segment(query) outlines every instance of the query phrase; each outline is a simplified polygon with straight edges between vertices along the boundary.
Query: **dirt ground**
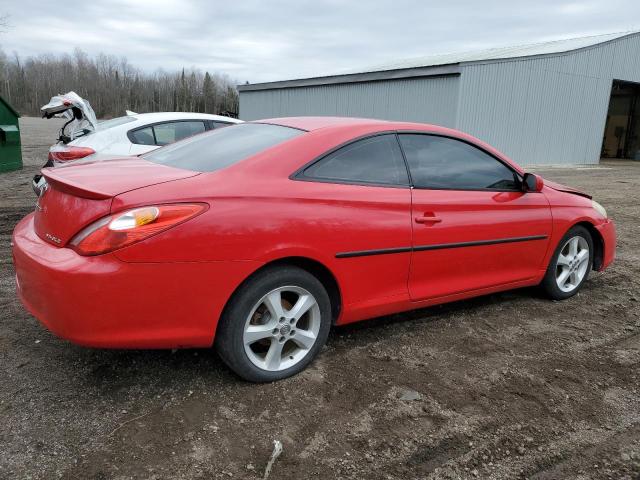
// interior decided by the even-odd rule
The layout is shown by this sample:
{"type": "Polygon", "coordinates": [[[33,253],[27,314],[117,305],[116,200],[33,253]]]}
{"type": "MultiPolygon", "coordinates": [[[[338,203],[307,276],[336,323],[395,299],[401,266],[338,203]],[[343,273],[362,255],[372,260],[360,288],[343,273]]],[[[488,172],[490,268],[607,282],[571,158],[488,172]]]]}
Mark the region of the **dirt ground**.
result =
{"type": "Polygon", "coordinates": [[[0,175],[0,479],[174,479],[261,478],[276,438],[285,449],[274,465],[270,479],[321,479],[523,478],[546,479],[575,478],[639,479],[640,470],[640,162],[604,163],[601,168],[536,170],[549,178],[592,192],[618,222],[618,260],[607,272],[592,275],[581,293],[568,301],[552,302],[541,297],[535,289],[524,289],[379,319],[334,331],[318,360],[304,374],[275,384],[255,385],[242,382],[229,372],[212,351],[105,351],[78,347],[52,336],[16,300],[9,238],[15,222],[32,210],[35,199],[28,181],[44,160],[58,126],[54,122],[25,118],[22,123],[26,167],[22,171],[0,175]]]}

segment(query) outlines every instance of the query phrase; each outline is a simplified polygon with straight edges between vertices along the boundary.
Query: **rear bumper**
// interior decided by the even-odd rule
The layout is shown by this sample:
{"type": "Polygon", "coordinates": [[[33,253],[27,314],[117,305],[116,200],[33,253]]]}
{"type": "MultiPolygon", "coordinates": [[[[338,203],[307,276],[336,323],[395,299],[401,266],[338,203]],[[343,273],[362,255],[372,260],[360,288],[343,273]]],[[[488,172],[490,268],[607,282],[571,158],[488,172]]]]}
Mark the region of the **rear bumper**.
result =
{"type": "Polygon", "coordinates": [[[129,263],[121,261],[111,254],[89,257],[80,256],[70,249],[55,247],[42,240],[34,233],[32,213],[16,226],[13,236],[13,253],[18,294],[25,307],[47,328],[57,335],[80,345],[108,348],[161,348],[204,347],[212,345],[218,319],[227,300],[238,285],[253,271],[260,266],[260,262],[150,263],[129,263]]]}
{"type": "Polygon", "coordinates": [[[608,267],[615,259],[616,249],[616,230],[614,222],[609,219],[603,223],[595,227],[603,238],[603,256],[602,263],[599,269],[601,271],[608,267]]]}

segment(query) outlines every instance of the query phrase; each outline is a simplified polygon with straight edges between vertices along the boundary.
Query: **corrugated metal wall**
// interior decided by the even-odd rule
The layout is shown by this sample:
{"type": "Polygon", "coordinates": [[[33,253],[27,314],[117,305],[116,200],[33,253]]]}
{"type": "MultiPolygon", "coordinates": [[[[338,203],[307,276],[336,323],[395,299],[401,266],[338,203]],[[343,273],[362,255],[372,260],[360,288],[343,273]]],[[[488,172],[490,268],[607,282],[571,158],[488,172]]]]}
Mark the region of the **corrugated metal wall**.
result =
{"type": "Polygon", "coordinates": [[[456,105],[457,105],[460,76],[439,77],[383,81],[255,91],[243,91],[240,95],[240,119],[247,120],[274,117],[308,115],[330,115],[412,121],[437,124],[453,127],[455,123],[456,105]]]}
{"type": "Polygon", "coordinates": [[[456,128],[476,136],[497,147],[522,165],[537,164],[597,164],[599,160],[605,123],[613,79],[640,82],[640,36],[625,38],[584,50],[563,55],[524,59],[482,64],[470,64],[463,67],[462,71],[456,128]]]}
{"type": "Polygon", "coordinates": [[[303,115],[340,115],[433,123],[460,129],[481,138],[504,152],[522,165],[543,164],[598,164],[613,79],[640,82],[640,35],[633,35],[589,48],[560,55],[519,58],[494,62],[463,64],[461,76],[434,77],[240,92],[240,118],[247,120],[271,117],[303,115]]]}

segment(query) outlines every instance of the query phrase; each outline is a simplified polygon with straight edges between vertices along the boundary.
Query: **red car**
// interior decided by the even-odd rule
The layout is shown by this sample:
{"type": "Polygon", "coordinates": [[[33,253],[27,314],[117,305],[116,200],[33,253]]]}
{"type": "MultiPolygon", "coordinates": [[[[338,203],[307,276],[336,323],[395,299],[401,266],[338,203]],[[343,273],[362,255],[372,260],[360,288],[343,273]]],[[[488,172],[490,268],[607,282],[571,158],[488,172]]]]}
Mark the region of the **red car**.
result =
{"type": "Polygon", "coordinates": [[[309,364],[324,344],[331,326],[519,287],[540,285],[552,299],[565,299],[579,292],[591,269],[602,270],[615,259],[615,227],[603,208],[586,194],[530,174],[495,149],[461,132],[430,125],[357,119],[308,117],[275,119],[242,124],[198,135],[140,157],[43,170],[47,182],[33,212],[16,225],[12,241],[18,293],[28,310],[53,332],[80,345],[114,348],[172,348],[216,346],[222,359],[240,376],[251,381],[272,381],[295,374],[309,364]]]}

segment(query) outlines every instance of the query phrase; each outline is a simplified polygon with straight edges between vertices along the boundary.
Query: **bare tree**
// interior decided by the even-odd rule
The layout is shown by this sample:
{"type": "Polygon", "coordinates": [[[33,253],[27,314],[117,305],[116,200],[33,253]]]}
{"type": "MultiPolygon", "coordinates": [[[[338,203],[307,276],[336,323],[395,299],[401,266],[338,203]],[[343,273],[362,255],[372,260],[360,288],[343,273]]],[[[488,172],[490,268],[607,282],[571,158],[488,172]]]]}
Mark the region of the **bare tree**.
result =
{"type": "Polygon", "coordinates": [[[125,57],[120,58],[102,53],[92,58],[78,48],[72,54],[54,55],[44,55],[22,58],[15,54],[9,58],[0,48],[0,94],[7,98],[21,113],[28,115],[38,115],[40,106],[48,102],[51,96],[73,90],[90,102],[99,118],[123,115],[126,108],[137,112],[168,111],[176,110],[215,113],[236,113],[238,109],[238,96],[234,83],[226,74],[203,72],[197,69],[182,69],[178,72],[168,72],[161,70],[151,73],[144,72],[131,65],[125,57]]]}

